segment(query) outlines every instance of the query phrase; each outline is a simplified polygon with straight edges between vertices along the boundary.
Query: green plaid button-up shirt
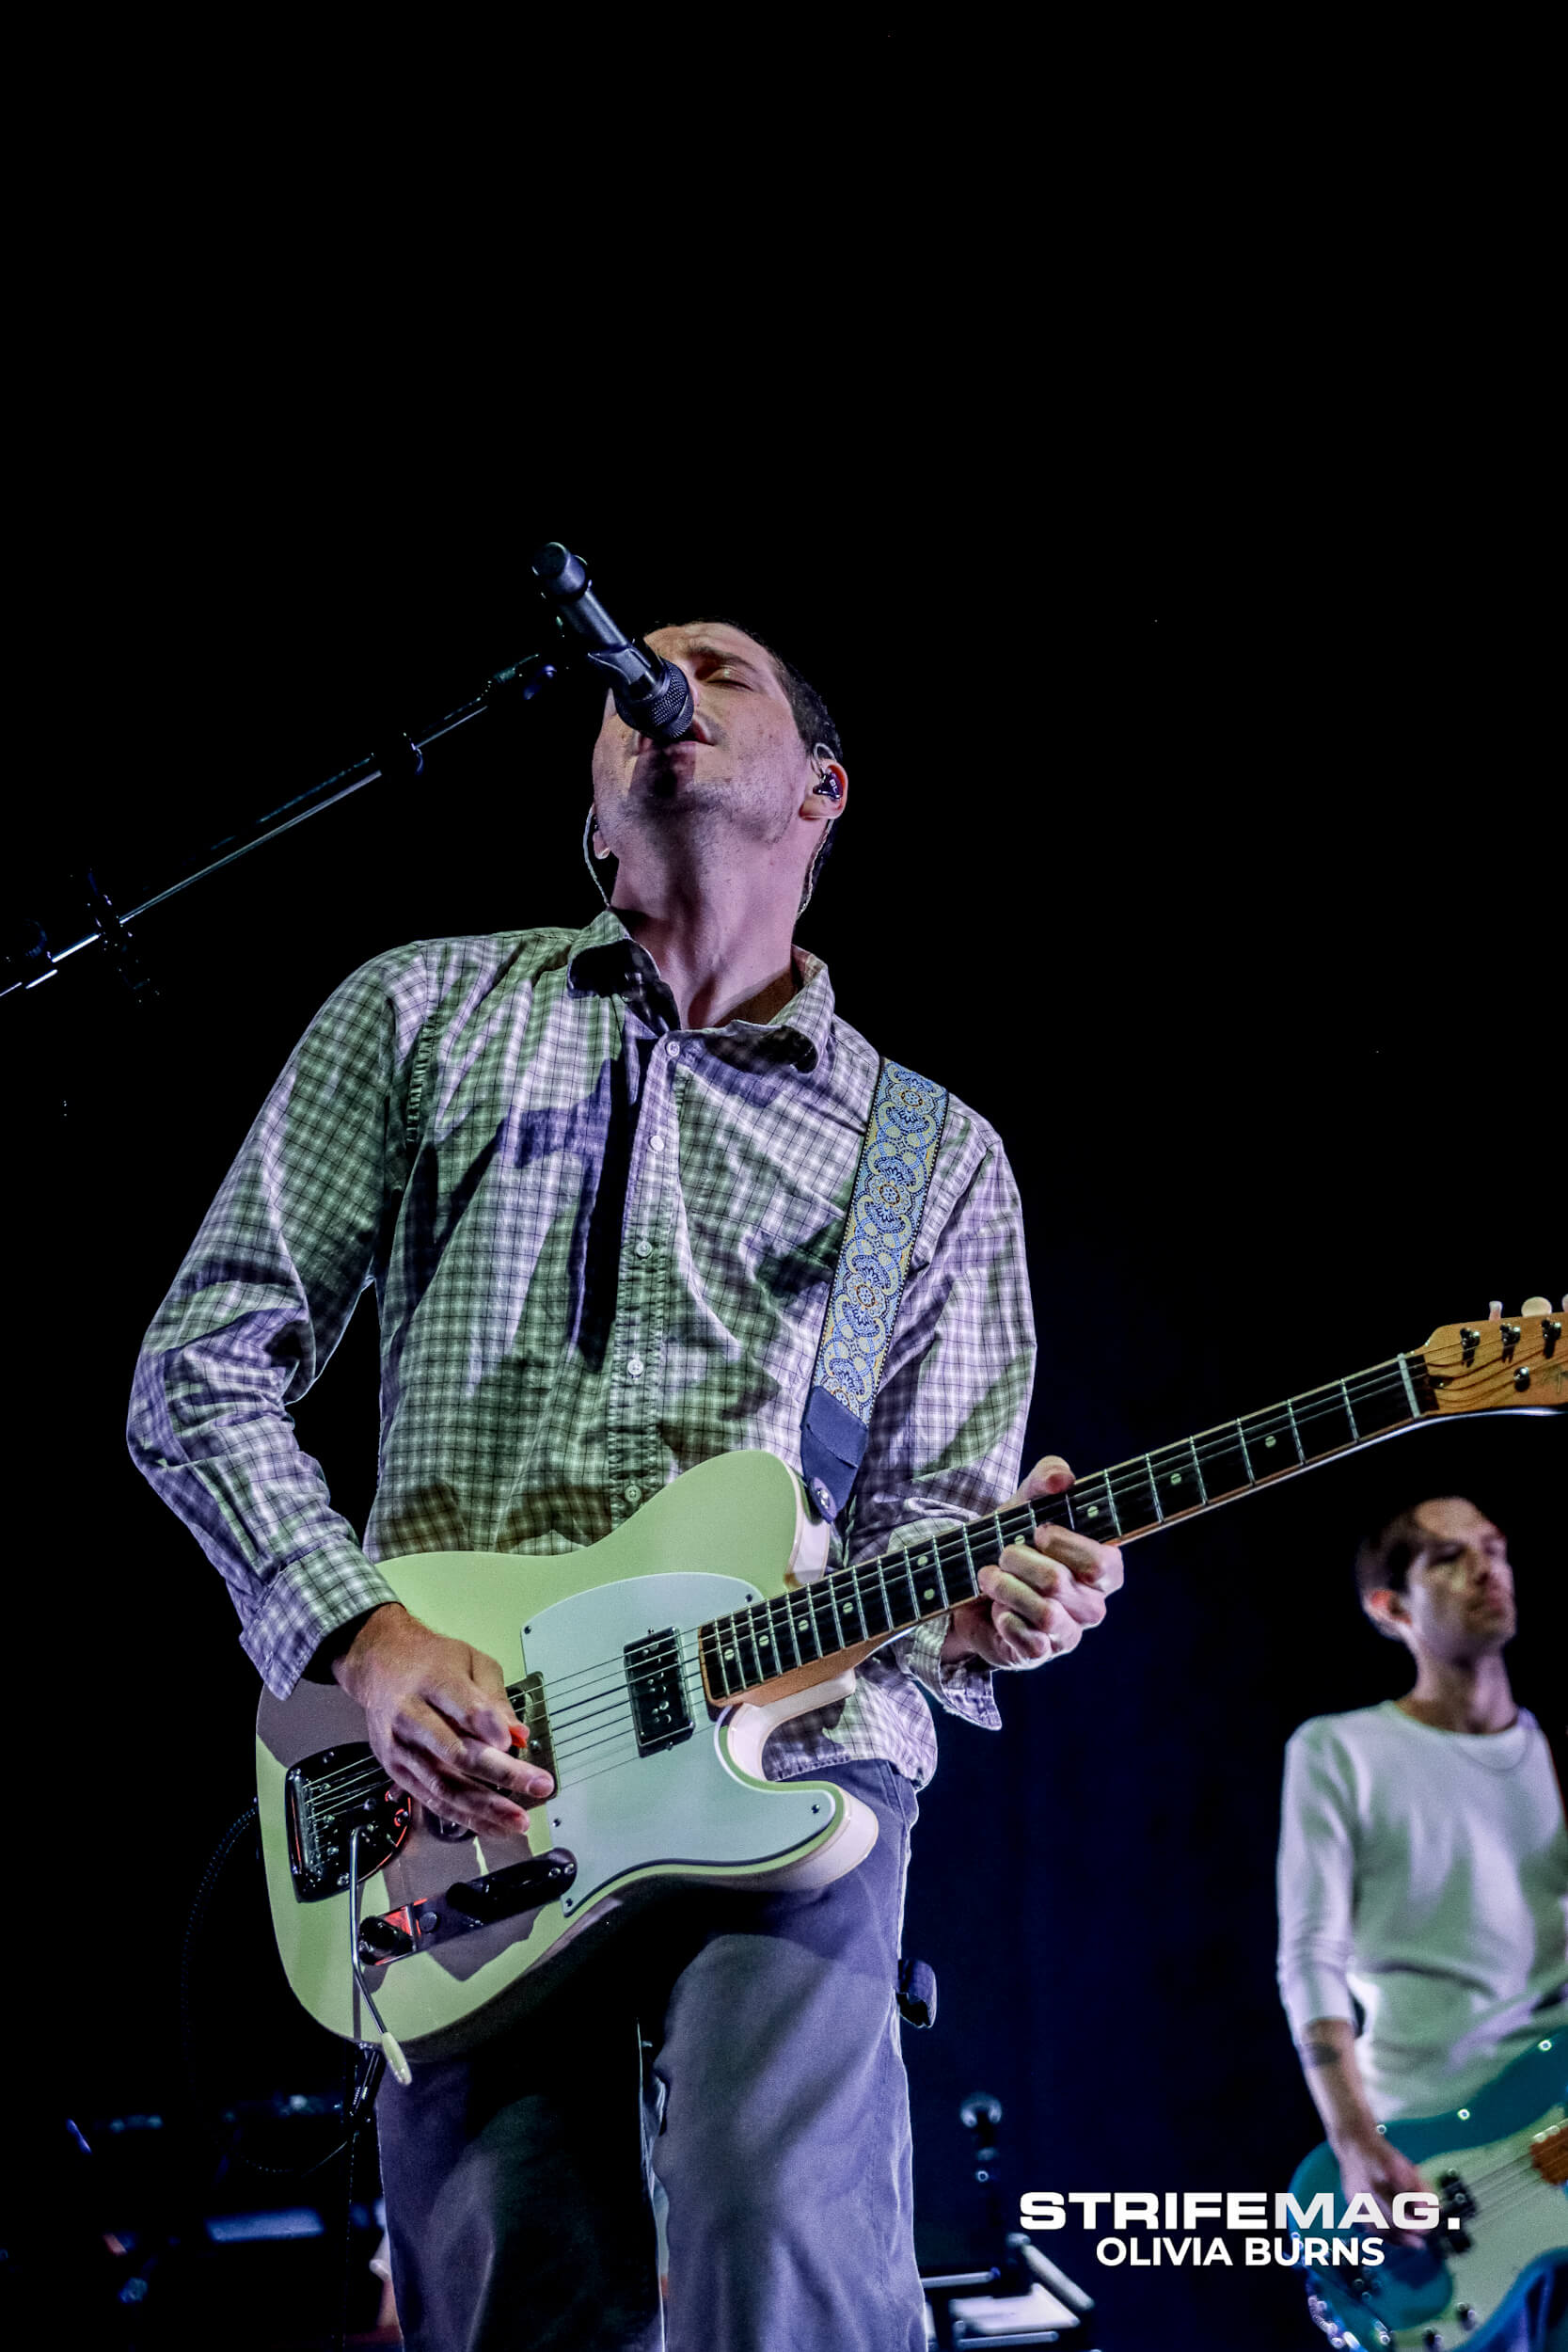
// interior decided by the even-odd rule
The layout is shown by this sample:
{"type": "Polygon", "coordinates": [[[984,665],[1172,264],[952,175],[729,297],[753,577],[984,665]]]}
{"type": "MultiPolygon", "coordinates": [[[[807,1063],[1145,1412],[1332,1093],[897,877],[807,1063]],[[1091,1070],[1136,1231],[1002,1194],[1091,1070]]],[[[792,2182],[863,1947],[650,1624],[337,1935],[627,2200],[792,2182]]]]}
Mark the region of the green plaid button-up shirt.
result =
{"type": "MultiPolygon", "coordinates": [[[[770,1022],[685,1032],[654,962],[608,910],[585,929],[419,943],[376,958],[340,987],[299,1043],[246,1139],[143,1343],[129,1423],[134,1457],[222,1571],[240,1610],[243,1644],[271,1691],[285,1696],[331,1631],[392,1595],[375,1562],[428,1549],[560,1554],[601,1539],[669,1479],[724,1449],[765,1446],[800,1469],[800,1425],[879,1061],[835,1011],[826,967],[797,950],[798,994],[770,1022]],[[295,1437],[288,1407],[309,1389],[372,1282],[381,1314],[381,1432],[378,1491],[362,1544],[295,1437]]],[[[954,1099],[862,1470],[834,1545],[856,1560],[991,1509],[1015,1486],[1033,1367],[1033,1335],[1018,1196],[995,1132],[954,1099]]],[[[884,1757],[919,1784],[935,1769],[935,1738],[920,1686],[972,1721],[997,1722],[989,1675],[973,1663],[942,1667],[941,1619],[890,1645],[862,1668],[854,1696],[784,1725],[766,1752],[775,1778],[845,1760],[884,1757]]]]}

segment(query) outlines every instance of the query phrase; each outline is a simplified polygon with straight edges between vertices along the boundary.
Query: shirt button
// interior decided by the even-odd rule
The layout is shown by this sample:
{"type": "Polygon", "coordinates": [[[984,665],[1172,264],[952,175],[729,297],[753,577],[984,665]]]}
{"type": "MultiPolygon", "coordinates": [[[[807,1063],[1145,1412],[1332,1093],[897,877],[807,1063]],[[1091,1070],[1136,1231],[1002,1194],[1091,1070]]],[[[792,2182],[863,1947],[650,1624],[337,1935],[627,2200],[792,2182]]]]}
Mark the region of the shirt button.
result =
{"type": "Polygon", "coordinates": [[[642,1376],[644,1366],[642,1359],[636,1355],[628,1359],[626,1367],[626,1376],[634,1382],[642,1376]]]}
{"type": "Polygon", "coordinates": [[[641,1501],[641,1489],[639,1484],[635,1482],[628,1482],[625,1486],[624,1491],[625,1497],[627,1502],[634,1504],[641,1501]]]}
{"type": "Polygon", "coordinates": [[[652,1254],[652,1246],[647,1240],[642,1240],[636,1243],[635,1253],[639,1259],[645,1259],[652,1254]]]}
{"type": "Polygon", "coordinates": [[[650,1140],[649,1148],[651,1152],[655,1154],[659,1154],[663,1152],[666,1147],[664,1138],[655,1136],[650,1140]]]}
{"type": "Polygon", "coordinates": [[[677,1060],[681,1053],[681,1046],[678,1041],[670,1039],[665,1041],[664,1051],[671,1060],[677,1060]]]}

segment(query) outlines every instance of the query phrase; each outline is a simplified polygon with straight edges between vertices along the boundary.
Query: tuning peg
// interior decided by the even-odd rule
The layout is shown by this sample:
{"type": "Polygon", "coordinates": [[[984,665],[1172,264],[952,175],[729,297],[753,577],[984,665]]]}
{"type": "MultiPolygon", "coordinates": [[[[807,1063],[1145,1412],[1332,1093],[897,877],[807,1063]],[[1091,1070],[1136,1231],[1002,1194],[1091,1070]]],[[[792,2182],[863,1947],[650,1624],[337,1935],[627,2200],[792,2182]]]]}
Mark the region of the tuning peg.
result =
{"type": "Polygon", "coordinates": [[[1551,1312],[1550,1305],[1548,1299],[1541,1295],[1532,1295],[1523,1302],[1521,1312],[1526,1315],[1547,1314],[1551,1312]]]}
{"type": "Polygon", "coordinates": [[[1491,1300],[1489,1304],[1488,1320],[1493,1323],[1500,1323],[1502,1316],[1503,1309],[1501,1300],[1491,1300]]]}

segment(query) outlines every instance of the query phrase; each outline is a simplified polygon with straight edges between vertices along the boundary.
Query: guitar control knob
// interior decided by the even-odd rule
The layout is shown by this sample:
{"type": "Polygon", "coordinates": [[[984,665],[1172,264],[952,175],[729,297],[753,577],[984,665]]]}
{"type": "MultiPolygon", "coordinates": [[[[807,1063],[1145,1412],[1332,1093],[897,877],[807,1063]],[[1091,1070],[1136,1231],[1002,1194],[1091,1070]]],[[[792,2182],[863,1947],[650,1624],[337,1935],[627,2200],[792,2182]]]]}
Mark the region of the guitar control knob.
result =
{"type": "Polygon", "coordinates": [[[1435,2328],[1429,2328],[1422,2334],[1421,2341],[1423,2346],[1427,2347],[1427,2352],[1443,2352],[1444,2340],[1440,2331],[1435,2328]]]}
{"type": "Polygon", "coordinates": [[[1464,2303],[1457,2308],[1456,2316],[1460,2324],[1467,2332],[1474,2329],[1479,2323],[1479,2315],[1474,2306],[1464,2303]]]}

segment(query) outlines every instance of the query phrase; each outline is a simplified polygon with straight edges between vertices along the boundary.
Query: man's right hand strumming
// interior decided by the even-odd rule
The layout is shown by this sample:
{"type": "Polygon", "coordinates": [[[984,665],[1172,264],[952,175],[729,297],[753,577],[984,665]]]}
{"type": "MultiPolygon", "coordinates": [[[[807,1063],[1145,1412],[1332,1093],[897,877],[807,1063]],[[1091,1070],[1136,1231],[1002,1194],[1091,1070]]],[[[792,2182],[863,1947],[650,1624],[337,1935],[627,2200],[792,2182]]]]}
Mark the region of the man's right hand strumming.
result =
{"type": "Polygon", "coordinates": [[[499,1662],[461,1641],[438,1635],[394,1602],[375,1610],[331,1669],[335,1679],[364,1711],[370,1746],[393,1781],[440,1819],[458,1821],[477,1835],[523,1836],[529,1828],[525,1802],[547,1797],[555,1786],[549,1774],[518,1756],[527,1735],[507,1696],[499,1662]]]}

